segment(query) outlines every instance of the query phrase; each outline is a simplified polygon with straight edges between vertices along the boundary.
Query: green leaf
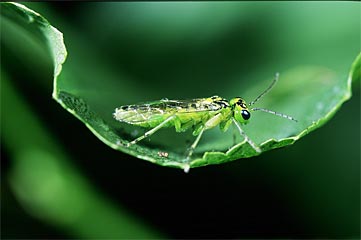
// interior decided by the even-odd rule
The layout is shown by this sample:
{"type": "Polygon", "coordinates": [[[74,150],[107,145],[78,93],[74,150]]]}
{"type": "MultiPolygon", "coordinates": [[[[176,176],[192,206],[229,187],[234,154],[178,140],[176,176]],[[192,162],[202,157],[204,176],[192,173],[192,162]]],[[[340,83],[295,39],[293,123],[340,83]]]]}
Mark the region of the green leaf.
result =
{"type": "Polygon", "coordinates": [[[29,35],[31,34],[34,39],[37,38],[37,40],[45,42],[48,46],[48,48],[51,52],[54,65],[54,81],[60,73],[62,68],[62,65],[65,61],[67,54],[66,48],[63,41],[63,34],[55,28],[49,24],[47,20],[39,14],[21,4],[15,3],[4,3],[1,5],[2,15],[2,21],[8,24],[13,28],[21,28],[20,26],[26,25],[27,26],[26,30],[29,35]]]}
{"type": "MultiPolygon", "coordinates": [[[[160,131],[153,135],[150,141],[145,140],[135,146],[125,147],[124,143],[135,138],[131,131],[142,131],[138,128],[117,122],[111,118],[114,109],[120,105],[114,105],[114,99],[118,98],[111,93],[122,96],[124,89],[115,82],[102,82],[102,88],[108,90],[108,97],[99,99],[96,94],[97,90],[96,86],[100,84],[97,79],[89,79],[86,88],[89,89],[94,83],[94,89],[88,95],[74,94],[74,92],[82,92],[81,89],[68,88],[65,81],[62,88],[54,88],[55,99],[64,107],[86,124],[89,129],[103,142],[113,148],[127,153],[142,159],[164,166],[180,167],[185,169],[189,167],[198,167],[210,164],[218,164],[241,158],[246,158],[258,155],[248,143],[241,139],[237,139],[238,143],[232,146],[232,134],[225,134],[216,129],[209,130],[210,134],[205,134],[196,152],[196,157],[189,163],[185,161],[185,154],[187,147],[186,141],[192,139],[189,134],[176,133],[173,128],[160,131]],[[99,111],[105,104],[107,111],[99,111]],[[86,99],[93,99],[93,101],[86,101],[86,99]]],[[[329,69],[318,67],[300,67],[281,74],[281,77],[277,86],[257,104],[293,116],[298,119],[297,123],[268,114],[259,112],[253,113],[253,118],[250,124],[244,127],[245,132],[260,146],[263,152],[292,144],[296,141],[310,132],[320,127],[328,121],[351,95],[351,82],[361,58],[358,57],[352,68],[348,78],[339,77],[329,69]]],[[[260,93],[267,85],[270,80],[249,87],[245,92],[260,93]]],[[[135,104],[119,97],[117,102],[135,104]]]]}
{"type": "MultiPolygon", "coordinates": [[[[112,117],[115,108],[127,104],[137,104],[130,100],[135,97],[129,96],[129,84],[130,80],[123,76],[119,76],[120,79],[77,78],[55,79],[53,96],[62,106],[79,119],[102,141],[109,146],[139,158],[164,166],[178,167],[183,169],[227,162],[237,159],[252,157],[258,154],[248,143],[238,136],[234,142],[234,131],[231,130],[223,134],[218,128],[206,131],[190,163],[185,160],[186,149],[194,139],[190,133],[176,133],[173,128],[163,129],[134,146],[126,147],[125,143],[144,133],[144,129],[117,122],[112,117]]],[[[244,130],[253,141],[260,146],[263,152],[293,144],[297,140],[326,123],[351,95],[351,79],[360,61],[358,57],[352,68],[348,78],[338,76],[330,69],[314,66],[298,67],[282,73],[277,86],[256,105],[290,115],[298,119],[297,123],[268,114],[260,112],[253,113],[251,123],[244,127],[244,130]]],[[[244,87],[241,92],[254,97],[265,89],[272,79],[271,79],[244,87]]],[[[165,95],[161,97],[169,97],[165,95]]]]}
{"type": "MultiPolygon", "coordinates": [[[[115,108],[127,104],[136,104],[137,97],[129,93],[133,92],[128,76],[120,76],[116,79],[103,76],[91,76],[91,71],[81,72],[88,76],[76,76],[74,69],[66,68],[60,73],[61,66],[66,55],[65,48],[53,44],[52,48],[55,57],[55,71],[53,97],[67,110],[80,120],[102,141],[109,146],[139,158],[164,166],[169,166],[183,168],[204,166],[210,164],[217,164],[237,159],[252,157],[258,155],[251,146],[240,137],[232,128],[225,133],[216,128],[206,132],[189,163],[185,161],[186,150],[194,139],[190,132],[182,133],[176,133],[173,128],[163,129],[134,146],[125,147],[125,143],[144,133],[144,129],[117,122],[112,117],[115,108]]],[[[326,123],[351,95],[351,78],[358,78],[356,69],[360,61],[358,56],[351,70],[348,78],[338,75],[329,69],[317,66],[301,66],[281,73],[279,81],[272,91],[259,101],[256,105],[290,115],[297,119],[297,123],[270,114],[259,112],[252,113],[250,124],[243,127],[245,132],[254,142],[260,146],[263,152],[293,144],[297,140],[326,123]]],[[[246,101],[250,101],[260,93],[270,84],[272,76],[262,81],[258,79],[251,79],[246,86],[237,91],[237,95],[245,96],[246,101]]],[[[168,97],[167,91],[160,98],[168,97]]],[[[231,99],[234,95],[222,96],[231,99]]],[[[202,95],[194,97],[208,97],[202,95]]],[[[158,99],[145,99],[150,101],[158,99]]]]}

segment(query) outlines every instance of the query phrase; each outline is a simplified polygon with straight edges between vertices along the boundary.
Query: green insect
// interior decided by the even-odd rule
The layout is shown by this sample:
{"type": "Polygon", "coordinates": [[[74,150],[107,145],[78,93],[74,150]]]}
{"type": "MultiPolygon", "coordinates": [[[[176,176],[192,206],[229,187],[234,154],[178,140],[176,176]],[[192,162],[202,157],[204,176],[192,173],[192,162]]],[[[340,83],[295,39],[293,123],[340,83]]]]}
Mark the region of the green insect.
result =
{"type": "Polygon", "coordinates": [[[278,80],[279,75],[277,72],[270,86],[265,90],[254,100],[248,104],[240,97],[233,98],[229,101],[218,96],[214,96],[206,98],[200,98],[188,100],[172,100],[164,99],[157,101],[150,102],[137,105],[127,105],[116,108],[113,115],[116,120],[130,124],[146,128],[151,128],[145,134],[135,139],[127,144],[128,147],[150,136],[162,128],[175,126],[176,132],[183,132],[193,127],[193,135],[197,136],[195,140],[188,150],[186,160],[189,161],[204,132],[219,125],[220,129],[225,132],[233,122],[235,124],[239,132],[244,138],[253,148],[257,153],[262,151],[245,133],[240,126],[249,122],[252,111],[261,111],[279,116],[297,122],[297,120],[290,116],[263,108],[249,108],[268,92],[269,92],[278,80]]]}

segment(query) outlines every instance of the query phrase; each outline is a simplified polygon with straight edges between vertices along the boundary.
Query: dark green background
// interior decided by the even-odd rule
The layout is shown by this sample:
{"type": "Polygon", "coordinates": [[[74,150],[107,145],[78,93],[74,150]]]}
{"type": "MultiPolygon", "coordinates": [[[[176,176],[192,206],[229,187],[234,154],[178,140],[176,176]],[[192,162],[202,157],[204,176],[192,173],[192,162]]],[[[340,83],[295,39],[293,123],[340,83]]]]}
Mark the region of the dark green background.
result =
{"type": "MultiPolygon", "coordinates": [[[[352,99],[346,103],[329,123],[297,142],[294,146],[265,153],[256,158],[235,161],[227,164],[193,169],[188,175],[179,170],[157,166],[111,149],[101,142],[81,123],[51,99],[52,83],[52,69],[50,57],[42,46],[14,30],[13,34],[1,31],[1,119],[14,113],[17,130],[36,143],[47,140],[49,146],[56,148],[65,157],[41,155],[30,151],[28,155],[15,158],[17,137],[22,134],[1,134],[1,238],[161,238],[360,238],[360,85],[355,83],[352,99]],[[87,205],[87,214],[77,216],[77,210],[87,205]],[[25,186],[27,178],[35,181],[25,186]],[[59,186],[59,180],[62,184],[59,192],[54,192],[59,186]]],[[[27,6],[39,12],[63,33],[69,56],[64,68],[68,68],[73,75],[64,77],[97,79],[101,82],[127,78],[124,96],[130,103],[166,97],[175,99],[207,96],[215,93],[229,97],[242,94],[242,86],[252,85],[251,79],[267,79],[275,73],[299,66],[325,66],[335,71],[339,77],[346,78],[352,62],[360,51],[360,3],[300,3],[296,2],[276,3],[165,3],[28,3],[27,6]]]]}

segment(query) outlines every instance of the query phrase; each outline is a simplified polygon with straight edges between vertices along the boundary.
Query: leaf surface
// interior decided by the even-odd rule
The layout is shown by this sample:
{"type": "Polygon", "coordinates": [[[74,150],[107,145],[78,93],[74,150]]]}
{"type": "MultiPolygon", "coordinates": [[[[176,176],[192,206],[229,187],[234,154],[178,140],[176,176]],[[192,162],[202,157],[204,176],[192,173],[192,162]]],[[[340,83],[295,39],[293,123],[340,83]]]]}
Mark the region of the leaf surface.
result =
{"type": "MultiPolygon", "coordinates": [[[[64,108],[80,120],[103,142],[112,148],[160,165],[186,169],[190,168],[222,163],[242,158],[247,158],[259,155],[232,127],[225,134],[217,128],[206,131],[189,163],[185,159],[187,149],[194,140],[191,131],[184,133],[175,133],[174,128],[162,129],[150,137],[131,147],[126,147],[126,143],[143,134],[147,130],[118,122],[112,117],[114,110],[121,105],[136,104],[130,96],[129,78],[120,75],[118,79],[110,78],[101,78],[94,76],[81,77],[70,70],[61,69],[67,54],[61,33],[49,25],[45,19],[34,13],[33,18],[29,17],[29,21],[36,21],[43,25],[42,31],[47,32],[49,46],[53,53],[54,65],[54,81],[53,98],[64,108]]],[[[242,128],[246,133],[256,144],[260,146],[263,152],[290,145],[317,128],[328,122],[346,100],[351,97],[351,82],[360,79],[360,56],[358,56],[351,68],[348,78],[340,76],[331,70],[320,66],[300,66],[280,73],[280,78],[276,86],[254,106],[262,107],[289,115],[299,120],[295,122],[262,112],[252,112],[251,122],[242,128]]],[[[272,75],[268,79],[253,79],[239,91],[241,96],[253,96],[253,99],[244,99],[250,102],[272,82],[272,75]]],[[[236,96],[221,96],[229,99],[236,96]]],[[[162,98],[170,98],[165,93],[162,98]]],[[[198,97],[209,97],[207,96],[194,96],[198,97]]],[[[159,99],[147,99],[151,101],[159,99]]]]}

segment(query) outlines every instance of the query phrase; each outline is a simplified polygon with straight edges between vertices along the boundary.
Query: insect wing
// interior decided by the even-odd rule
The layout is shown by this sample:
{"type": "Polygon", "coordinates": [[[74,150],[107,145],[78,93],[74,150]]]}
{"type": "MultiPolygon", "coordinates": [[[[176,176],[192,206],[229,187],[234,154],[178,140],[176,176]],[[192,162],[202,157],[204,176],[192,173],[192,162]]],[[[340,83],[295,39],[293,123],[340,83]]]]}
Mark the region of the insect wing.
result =
{"type": "Polygon", "coordinates": [[[209,111],[214,111],[219,110],[222,106],[218,104],[211,98],[197,98],[199,99],[183,100],[171,100],[165,99],[158,101],[151,102],[134,105],[127,105],[116,109],[114,116],[118,121],[122,121],[135,124],[136,123],[144,122],[148,121],[153,118],[157,118],[163,116],[168,116],[179,113],[185,114],[186,113],[191,113],[209,111]]]}
{"type": "Polygon", "coordinates": [[[135,105],[128,105],[122,106],[116,109],[114,115],[114,116],[116,120],[125,122],[130,123],[138,123],[148,121],[151,117],[155,115],[164,114],[164,104],[160,101],[154,101],[156,102],[143,103],[135,105]]]}

